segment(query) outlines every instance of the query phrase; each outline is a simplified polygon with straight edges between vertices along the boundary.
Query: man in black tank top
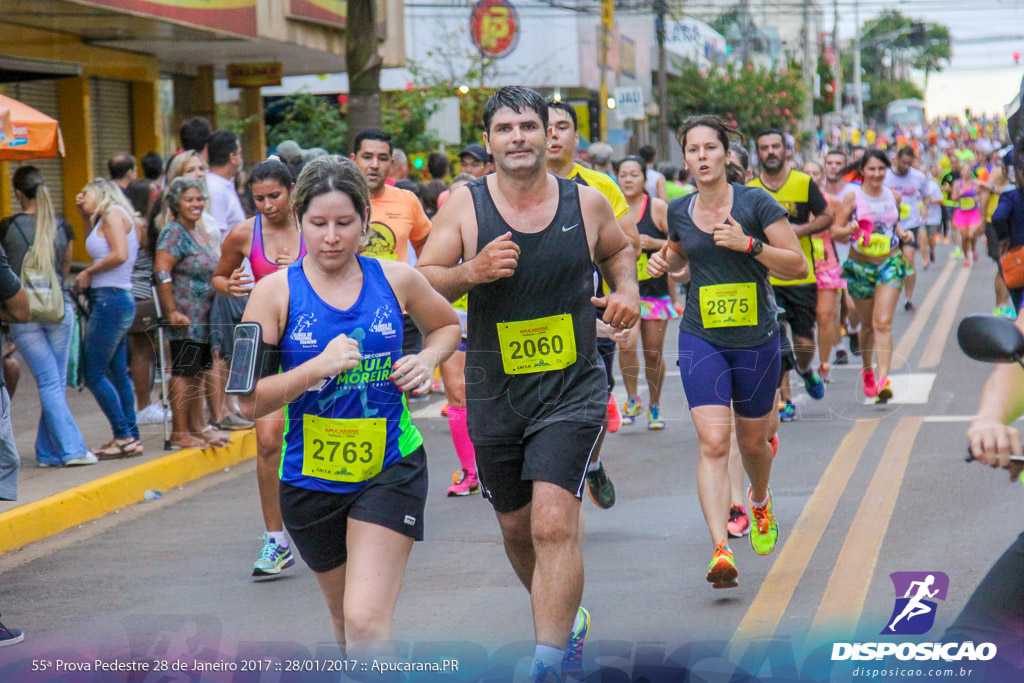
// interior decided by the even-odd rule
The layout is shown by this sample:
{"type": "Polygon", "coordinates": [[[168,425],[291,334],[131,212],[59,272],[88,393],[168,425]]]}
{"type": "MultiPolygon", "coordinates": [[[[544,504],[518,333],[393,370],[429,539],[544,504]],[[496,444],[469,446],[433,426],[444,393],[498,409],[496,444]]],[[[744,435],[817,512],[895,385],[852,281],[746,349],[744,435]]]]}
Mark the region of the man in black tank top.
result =
{"type": "Polygon", "coordinates": [[[511,565],[532,596],[537,646],[534,665],[538,680],[561,669],[570,674],[579,672],[582,640],[589,625],[589,615],[579,606],[583,584],[580,502],[587,465],[605,418],[607,395],[604,373],[596,353],[595,304],[604,308],[604,322],[621,332],[632,328],[640,318],[635,256],[606,199],[596,190],[548,175],[544,170],[548,111],[541,95],[524,87],[510,86],[497,90],[484,109],[485,140],[495,159],[496,172],[452,193],[434,220],[431,237],[417,265],[434,287],[452,301],[468,291],[467,405],[469,430],[475,447],[481,487],[496,511],[511,565]],[[612,293],[600,300],[592,298],[594,262],[611,285],[612,293]]]}

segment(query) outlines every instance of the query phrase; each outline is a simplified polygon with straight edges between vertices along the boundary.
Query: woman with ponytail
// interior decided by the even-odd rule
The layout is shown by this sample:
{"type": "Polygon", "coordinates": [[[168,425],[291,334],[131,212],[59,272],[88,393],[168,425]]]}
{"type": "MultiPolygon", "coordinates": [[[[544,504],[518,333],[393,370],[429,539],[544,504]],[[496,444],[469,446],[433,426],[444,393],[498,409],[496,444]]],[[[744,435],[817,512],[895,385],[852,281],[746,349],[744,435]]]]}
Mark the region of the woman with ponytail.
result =
{"type": "MultiPolygon", "coordinates": [[[[97,463],[97,457],[89,451],[68,407],[66,397],[66,376],[70,343],[74,324],[74,312],[69,296],[64,292],[64,319],[60,322],[30,322],[11,325],[11,336],[35,378],[39,389],[41,410],[35,444],[36,458],[39,466],[88,465],[97,463]]],[[[22,209],[20,213],[0,221],[0,242],[8,255],[12,270],[21,278],[23,265],[26,261],[51,265],[63,283],[69,275],[74,234],[69,223],[56,215],[42,173],[34,166],[23,166],[13,174],[13,189],[22,209]]]]}

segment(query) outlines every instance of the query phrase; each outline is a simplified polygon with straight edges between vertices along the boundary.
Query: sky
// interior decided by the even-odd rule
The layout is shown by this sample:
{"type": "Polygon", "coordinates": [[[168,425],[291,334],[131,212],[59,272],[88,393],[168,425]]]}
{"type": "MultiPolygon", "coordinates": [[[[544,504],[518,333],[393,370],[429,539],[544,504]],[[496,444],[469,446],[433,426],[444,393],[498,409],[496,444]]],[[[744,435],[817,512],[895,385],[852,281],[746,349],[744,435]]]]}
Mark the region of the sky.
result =
{"type": "MultiPolygon", "coordinates": [[[[970,107],[973,113],[1003,114],[1003,108],[1019,91],[1024,71],[1024,57],[1019,65],[1014,64],[1012,53],[1016,51],[1024,54],[1024,0],[859,0],[861,24],[887,7],[897,9],[906,16],[924,21],[944,24],[950,29],[953,39],[953,57],[948,67],[928,79],[925,102],[928,116],[963,115],[965,107],[970,107]]],[[[840,39],[843,45],[852,37],[856,25],[854,19],[855,0],[838,0],[840,20],[840,39]]],[[[834,21],[833,0],[817,0],[825,9],[826,26],[831,29],[834,21]]]]}

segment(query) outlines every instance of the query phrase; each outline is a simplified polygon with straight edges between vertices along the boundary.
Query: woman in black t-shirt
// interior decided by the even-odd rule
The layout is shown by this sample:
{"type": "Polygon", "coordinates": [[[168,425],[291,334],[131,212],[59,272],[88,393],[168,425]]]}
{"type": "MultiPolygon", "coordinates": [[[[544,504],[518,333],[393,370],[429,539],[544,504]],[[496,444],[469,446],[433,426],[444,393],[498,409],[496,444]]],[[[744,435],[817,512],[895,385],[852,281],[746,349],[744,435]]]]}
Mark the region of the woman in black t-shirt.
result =
{"type": "Polygon", "coordinates": [[[680,270],[689,262],[690,282],[679,338],[680,373],[700,443],[697,490],[715,549],[706,579],[717,589],[736,586],[737,569],[726,536],[731,493],[727,459],[734,422],[744,467],[751,482],[748,498],[755,521],[750,536],[755,553],[768,555],[774,548],[778,536],[769,487],[772,453],[768,441],[780,364],[778,324],[768,270],[789,280],[807,276],[807,265],[784,209],[763,189],[728,183],[727,172],[730,138],[739,133],[714,115],[689,118],[678,133],[687,166],[693,174],[698,192],[672,201],[668,210],[669,242],[649,258],[647,272],[653,277],[680,270]]]}
{"type": "MultiPolygon", "coordinates": [[[[35,444],[36,458],[39,465],[52,467],[95,464],[99,459],[89,451],[68,407],[66,397],[66,379],[69,349],[74,325],[74,310],[66,294],[62,322],[32,322],[10,325],[11,336],[34,376],[39,387],[41,411],[35,444]]],[[[69,275],[74,234],[68,222],[56,216],[41,172],[33,166],[23,166],[15,172],[12,185],[23,211],[0,222],[0,241],[8,255],[13,272],[20,277],[25,256],[34,248],[44,255],[52,254],[52,264],[63,283],[69,275]]]]}

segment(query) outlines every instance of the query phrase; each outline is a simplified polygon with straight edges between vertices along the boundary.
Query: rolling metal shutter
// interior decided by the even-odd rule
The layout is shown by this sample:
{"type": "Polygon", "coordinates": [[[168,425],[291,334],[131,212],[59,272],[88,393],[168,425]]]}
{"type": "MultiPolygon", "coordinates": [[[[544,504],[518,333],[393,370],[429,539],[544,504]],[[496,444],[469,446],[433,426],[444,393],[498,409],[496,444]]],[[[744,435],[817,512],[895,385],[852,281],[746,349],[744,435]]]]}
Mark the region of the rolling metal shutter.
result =
{"type": "Polygon", "coordinates": [[[90,78],[90,90],[93,136],[93,169],[94,177],[109,177],[107,162],[117,153],[134,153],[132,115],[131,82],[98,78],[90,78]]]}
{"type": "MultiPolygon", "coordinates": [[[[7,95],[59,121],[57,80],[33,80],[31,81],[12,82],[5,84],[5,91],[7,95]]],[[[37,167],[43,175],[51,196],[55,212],[61,216],[65,213],[63,204],[65,193],[63,174],[63,160],[58,157],[54,159],[40,159],[29,161],[11,163],[11,173],[20,166],[31,165],[37,167]]],[[[70,188],[66,190],[73,196],[82,188],[70,188]]],[[[14,211],[18,211],[18,206],[13,206],[14,211]]]]}

